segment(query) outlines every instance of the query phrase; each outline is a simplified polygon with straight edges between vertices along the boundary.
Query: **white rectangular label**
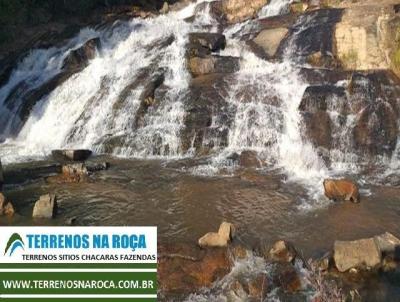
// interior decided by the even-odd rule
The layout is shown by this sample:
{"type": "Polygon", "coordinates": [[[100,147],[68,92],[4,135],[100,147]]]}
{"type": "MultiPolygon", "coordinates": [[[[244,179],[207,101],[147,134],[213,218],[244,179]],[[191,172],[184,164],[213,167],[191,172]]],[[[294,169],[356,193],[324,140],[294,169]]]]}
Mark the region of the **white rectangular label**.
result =
{"type": "Polygon", "coordinates": [[[0,227],[0,263],[157,263],[157,227],[0,227]]]}

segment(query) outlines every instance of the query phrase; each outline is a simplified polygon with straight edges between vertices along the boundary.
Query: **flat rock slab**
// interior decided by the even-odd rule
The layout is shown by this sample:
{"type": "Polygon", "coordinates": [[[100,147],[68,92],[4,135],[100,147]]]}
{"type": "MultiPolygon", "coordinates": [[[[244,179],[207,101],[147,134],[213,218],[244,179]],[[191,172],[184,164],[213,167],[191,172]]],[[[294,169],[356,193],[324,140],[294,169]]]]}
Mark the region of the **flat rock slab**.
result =
{"type": "Polygon", "coordinates": [[[92,154],[92,150],[82,149],[78,149],[74,150],[72,149],[70,150],[66,149],[64,150],[54,150],[52,151],[52,155],[55,160],[62,161],[84,161],[89,158],[92,154]]]}
{"type": "Polygon", "coordinates": [[[377,266],[381,263],[381,253],[373,237],[368,239],[364,239],[353,241],[335,241],[334,246],[334,258],[337,269],[341,272],[344,272],[352,268],[359,268],[368,267],[373,268],[377,266]]]}

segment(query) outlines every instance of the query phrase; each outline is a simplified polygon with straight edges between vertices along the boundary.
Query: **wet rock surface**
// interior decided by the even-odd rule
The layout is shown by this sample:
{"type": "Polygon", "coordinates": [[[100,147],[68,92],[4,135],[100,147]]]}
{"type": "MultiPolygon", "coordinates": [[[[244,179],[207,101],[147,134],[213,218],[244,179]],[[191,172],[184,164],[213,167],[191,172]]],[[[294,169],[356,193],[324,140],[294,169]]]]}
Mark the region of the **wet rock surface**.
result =
{"type": "Polygon", "coordinates": [[[88,159],[92,154],[92,150],[78,149],[74,149],[76,150],[69,149],[71,150],[54,150],[52,151],[52,155],[54,159],[62,162],[63,161],[84,161],[88,159]]]}
{"type": "Polygon", "coordinates": [[[358,187],[356,183],[350,180],[346,179],[326,179],[323,183],[324,188],[325,192],[325,196],[332,200],[339,201],[350,201],[354,203],[360,203],[360,195],[358,187]]]}
{"type": "Polygon", "coordinates": [[[160,245],[158,252],[158,271],[159,287],[162,292],[172,294],[190,293],[205,287],[209,287],[216,281],[229,273],[232,265],[227,249],[210,249],[202,250],[193,246],[181,245],[160,245]]]}
{"type": "Polygon", "coordinates": [[[13,216],[15,212],[15,210],[11,202],[6,200],[5,196],[1,193],[0,194],[0,216],[13,216]]]}
{"type": "Polygon", "coordinates": [[[57,200],[56,195],[52,194],[45,194],[47,195],[42,195],[39,200],[35,203],[32,215],[35,218],[45,218],[47,219],[54,218],[57,212],[57,200]]]}

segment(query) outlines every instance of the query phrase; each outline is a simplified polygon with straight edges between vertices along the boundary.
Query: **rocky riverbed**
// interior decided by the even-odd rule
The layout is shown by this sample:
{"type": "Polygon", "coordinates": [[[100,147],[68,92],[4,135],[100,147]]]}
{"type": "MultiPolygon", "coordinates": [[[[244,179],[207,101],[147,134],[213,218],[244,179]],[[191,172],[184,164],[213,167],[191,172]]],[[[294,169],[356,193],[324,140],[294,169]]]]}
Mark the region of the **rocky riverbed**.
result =
{"type": "Polygon", "coordinates": [[[70,35],[44,35],[4,56],[0,64],[0,146],[2,194],[0,200],[0,225],[158,225],[159,241],[159,296],[161,300],[214,301],[346,301],[396,301],[400,295],[399,278],[398,239],[400,235],[399,148],[400,81],[399,76],[399,5],[393,0],[372,1],[201,0],[179,2],[171,6],[154,1],[160,11],[125,7],[90,23],[84,22],[70,35]],[[218,231],[222,220],[233,224],[232,228],[225,225],[218,231]],[[284,261],[274,254],[284,255],[284,261]]]}

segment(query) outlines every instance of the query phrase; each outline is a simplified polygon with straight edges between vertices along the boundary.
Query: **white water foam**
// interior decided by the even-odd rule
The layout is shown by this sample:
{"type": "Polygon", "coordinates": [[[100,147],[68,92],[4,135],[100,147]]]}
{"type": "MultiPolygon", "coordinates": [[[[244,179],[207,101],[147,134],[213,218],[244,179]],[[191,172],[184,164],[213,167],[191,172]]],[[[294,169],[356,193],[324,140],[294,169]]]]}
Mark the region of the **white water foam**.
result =
{"type": "MultiPolygon", "coordinates": [[[[114,150],[115,155],[127,156],[148,157],[160,155],[166,157],[181,157],[180,142],[180,132],[185,114],[181,99],[182,93],[187,88],[190,77],[185,65],[185,47],[189,32],[197,31],[204,26],[209,26],[212,19],[204,14],[190,23],[183,20],[192,15],[197,3],[193,3],[181,11],[146,19],[134,19],[129,22],[115,25],[111,30],[84,30],[64,47],[45,50],[34,50],[14,71],[8,84],[0,89],[0,107],[15,84],[27,81],[33,89],[60,72],[63,61],[70,51],[79,47],[89,39],[96,37],[101,38],[102,50],[83,71],[74,75],[44,98],[35,106],[23,128],[16,138],[11,137],[6,129],[2,134],[7,138],[5,150],[0,154],[4,162],[19,161],[34,154],[42,156],[57,148],[90,148],[99,152],[104,151],[104,145],[108,137],[120,138],[119,147],[114,150]],[[140,105],[139,96],[145,83],[141,83],[133,89],[122,104],[118,104],[120,92],[139,76],[141,71],[147,69],[149,74],[153,73],[152,67],[155,63],[157,69],[163,68],[167,70],[164,83],[169,89],[157,110],[149,111],[144,120],[144,127],[134,129],[136,113],[140,105]],[[166,40],[172,36],[174,40],[170,45],[158,48],[153,46],[166,40]]],[[[15,116],[15,111],[10,113],[4,104],[0,111],[4,121],[6,116],[15,116]]]]}
{"type": "Polygon", "coordinates": [[[271,17],[272,16],[281,15],[289,12],[289,5],[294,1],[292,0],[272,0],[266,6],[262,8],[258,14],[258,17],[263,18],[271,17]]]}

